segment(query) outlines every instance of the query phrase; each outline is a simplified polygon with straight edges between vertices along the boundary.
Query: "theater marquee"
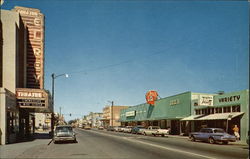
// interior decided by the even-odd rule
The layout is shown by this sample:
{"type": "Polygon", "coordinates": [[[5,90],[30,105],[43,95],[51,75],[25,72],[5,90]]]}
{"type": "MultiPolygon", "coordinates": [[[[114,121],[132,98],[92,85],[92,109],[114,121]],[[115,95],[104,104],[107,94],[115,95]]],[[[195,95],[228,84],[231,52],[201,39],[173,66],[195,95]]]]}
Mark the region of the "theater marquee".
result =
{"type": "Polygon", "coordinates": [[[18,88],[16,91],[17,102],[17,106],[21,108],[48,108],[48,103],[49,105],[48,98],[48,94],[45,90],[39,89],[32,89],[22,88],[18,88]]]}

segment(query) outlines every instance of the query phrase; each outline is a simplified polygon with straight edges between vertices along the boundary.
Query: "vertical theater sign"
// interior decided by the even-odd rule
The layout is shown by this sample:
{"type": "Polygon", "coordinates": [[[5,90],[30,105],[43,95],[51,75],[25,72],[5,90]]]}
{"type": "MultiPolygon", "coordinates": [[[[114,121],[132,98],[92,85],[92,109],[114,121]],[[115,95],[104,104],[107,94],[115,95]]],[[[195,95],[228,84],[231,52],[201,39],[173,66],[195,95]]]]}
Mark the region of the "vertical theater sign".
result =
{"type": "Polygon", "coordinates": [[[27,64],[26,71],[27,78],[26,87],[28,88],[32,88],[43,89],[44,87],[44,15],[37,9],[21,7],[15,7],[13,10],[19,13],[23,22],[24,22],[26,28],[27,34],[27,42],[26,46],[27,54],[27,64]]]}

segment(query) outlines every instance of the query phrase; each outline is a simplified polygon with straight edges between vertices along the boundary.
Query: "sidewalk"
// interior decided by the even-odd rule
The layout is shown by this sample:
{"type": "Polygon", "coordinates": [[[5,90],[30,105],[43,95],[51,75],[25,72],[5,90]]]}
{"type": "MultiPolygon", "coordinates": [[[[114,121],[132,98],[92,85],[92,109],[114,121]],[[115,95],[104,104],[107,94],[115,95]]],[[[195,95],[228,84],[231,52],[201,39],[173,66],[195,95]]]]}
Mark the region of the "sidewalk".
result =
{"type": "Polygon", "coordinates": [[[15,143],[11,144],[3,145],[0,146],[0,158],[17,158],[26,152],[33,147],[38,146],[42,146],[47,145],[50,141],[51,140],[48,133],[46,132],[42,132],[40,133],[36,133],[34,137],[34,140],[23,142],[15,143]]]}

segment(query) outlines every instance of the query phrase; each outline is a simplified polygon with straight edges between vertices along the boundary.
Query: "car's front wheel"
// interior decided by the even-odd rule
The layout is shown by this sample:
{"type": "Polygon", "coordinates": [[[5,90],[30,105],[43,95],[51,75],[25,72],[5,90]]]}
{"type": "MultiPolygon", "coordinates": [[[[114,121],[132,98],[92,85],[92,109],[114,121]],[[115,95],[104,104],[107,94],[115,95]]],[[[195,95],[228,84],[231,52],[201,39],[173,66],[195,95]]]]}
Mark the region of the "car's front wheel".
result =
{"type": "Polygon", "coordinates": [[[193,135],[192,137],[191,135],[190,140],[194,142],[195,141],[195,137],[193,135]]]}
{"type": "Polygon", "coordinates": [[[228,144],[228,141],[223,141],[222,143],[226,145],[228,144]]]}
{"type": "Polygon", "coordinates": [[[215,141],[211,136],[208,140],[210,144],[214,144],[215,142],[215,141]]]}

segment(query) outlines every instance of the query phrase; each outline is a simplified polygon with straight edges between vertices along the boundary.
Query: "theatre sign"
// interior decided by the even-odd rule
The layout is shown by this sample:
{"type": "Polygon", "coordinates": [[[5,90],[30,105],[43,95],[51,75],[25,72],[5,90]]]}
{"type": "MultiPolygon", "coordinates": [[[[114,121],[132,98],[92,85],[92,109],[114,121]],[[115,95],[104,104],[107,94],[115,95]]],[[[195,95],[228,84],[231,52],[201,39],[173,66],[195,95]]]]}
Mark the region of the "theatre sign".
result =
{"type": "Polygon", "coordinates": [[[32,89],[22,88],[18,88],[16,91],[17,102],[17,106],[21,108],[48,108],[49,103],[48,98],[48,94],[45,90],[39,89],[32,89]]]}

